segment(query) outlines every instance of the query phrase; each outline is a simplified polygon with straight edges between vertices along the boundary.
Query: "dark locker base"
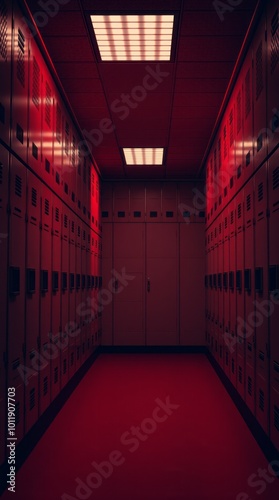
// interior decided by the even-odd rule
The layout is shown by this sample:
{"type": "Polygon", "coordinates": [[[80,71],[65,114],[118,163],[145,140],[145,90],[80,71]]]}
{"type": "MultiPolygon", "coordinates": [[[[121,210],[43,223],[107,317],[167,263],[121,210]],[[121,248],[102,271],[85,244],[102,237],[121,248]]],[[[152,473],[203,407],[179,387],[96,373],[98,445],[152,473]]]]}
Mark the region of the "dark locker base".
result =
{"type": "MultiPolygon", "coordinates": [[[[17,458],[16,467],[18,471],[41,438],[73,392],[92,365],[99,353],[99,348],[97,348],[76,373],[69,382],[62,390],[57,397],[32,428],[25,436],[16,448],[16,456],[17,458]]],[[[6,481],[8,469],[8,464],[4,463],[0,468],[0,497],[7,487],[6,481]]]]}
{"type": "Polygon", "coordinates": [[[207,356],[210,362],[227,391],[232,399],[239,412],[243,418],[250,431],[265,455],[268,461],[271,462],[274,460],[279,460],[279,451],[277,451],[249,408],[247,406],[239,394],[234,386],[224,373],[215,359],[209,351],[207,351],[207,356]]]}

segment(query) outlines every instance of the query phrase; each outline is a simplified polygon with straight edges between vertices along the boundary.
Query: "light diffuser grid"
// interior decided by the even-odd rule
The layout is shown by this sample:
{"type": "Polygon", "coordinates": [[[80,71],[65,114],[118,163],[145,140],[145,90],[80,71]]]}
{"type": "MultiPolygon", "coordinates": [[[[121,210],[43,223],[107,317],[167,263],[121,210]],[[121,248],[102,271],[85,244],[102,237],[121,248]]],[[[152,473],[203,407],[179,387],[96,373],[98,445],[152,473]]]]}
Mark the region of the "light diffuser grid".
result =
{"type": "Polygon", "coordinates": [[[170,61],[173,32],[174,15],[90,15],[98,46],[102,61],[155,61],[159,60],[166,61],[170,61]]]}
{"type": "Polygon", "coordinates": [[[123,150],[127,166],[128,165],[163,165],[163,158],[164,148],[123,148],[123,150]]]}

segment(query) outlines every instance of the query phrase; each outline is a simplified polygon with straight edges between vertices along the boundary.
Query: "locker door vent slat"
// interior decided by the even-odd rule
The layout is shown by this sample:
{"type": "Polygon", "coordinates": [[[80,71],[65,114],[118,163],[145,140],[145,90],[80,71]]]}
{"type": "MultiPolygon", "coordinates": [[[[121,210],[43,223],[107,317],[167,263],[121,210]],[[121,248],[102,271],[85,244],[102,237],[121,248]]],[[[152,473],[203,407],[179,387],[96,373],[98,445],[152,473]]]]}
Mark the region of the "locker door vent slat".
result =
{"type": "Polygon", "coordinates": [[[32,410],[35,406],[35,390],[33,387],[30,391],[29,396],[29,410],[32,410]]]}
{"type": "Polygon", "coordinates": [[[58,222],[59,222],[60,218],[59,209],[57,206],[55,209],[55,221],[58,222]]]}
{"type": "Polygon", "coordinates": [[[65,213],[64,215],[63,222],[64,228],[66,228],[67,230],[68,226],[68,217],[65,213]]]}
{"type": "Polygon", "coordinates": [[[235,372],[235,362],[233,357],[231,361],[231,367],[233,375],[235,372]]]}
{"type": "Polygon", "coordinates": [[[48,376],[45,376],[43,380],[43,395],[46,396],[48,392],[48,376]]]}
{"type": "Polygon", "coordinates": [[[55,367],[54,372],[54,384],[57,384],[58,382],[58,367],[55,367]]]}
{"type": "Polygon", "coordinates": [[[167,211],[166,213],[166,217],[169,218],[173,218],[174,214],[173,211],[167,211]]]}
{"type": "Polygon", "coordinates": [[[240,219],[242,214],[242,207],[240,202],[238,205],[237,213],[238,215],[238,219],[240,219]]]}
{"type": "Polygon", "coordinates": [[[264,196],[264,189],[263,182],[261,182],[258,186],[258,200],[259,202],[263,200],[264,196]]]}
{"type": "Polygon", "coordinates": [[[225,125],[223,129],[223,146],[224,160],[227,156],[227,126],[225,125]]]}
{"type": "Polygon", "coordinates": [[[46,270],[41,270],[40,281],[40,285],[41,291],[42,293],[46,293],[48,290],[48,271],[46,270]]]}
{"type": "Polygon", "coordinates": [[[58,103],[56,105],[56,138],[59,143],[61,142],[62,130],[62,114],[61,109],[58,103]]]}
{"type": "Polygon", "coordinates": [[[37,207],[37,190],[34,188],[32,188],[31,199],[31,203],[33,207],[37,207]]]}
{"type": "Polygon", "coordinates": [[[2,0],[0,2],[0,54],[4,60],[7,60],[7,29],[8,25],[7,24],[7,12],[6,1],[2,0]]]}
{"type": "Polygon", "coordinates": [[[250,76],[250,69],[249,69],[246,75],[245,80],[245,118],[247,119],[248,115],[249,116],[251,109],[251,95],[250,76]]]}
{"type": "Polygon", "coordinates": [[[265,355],[263,351],[260,351],[259,354],[259,359],[262,361],[266,360],[265,359],[265,355]]]}
{"type": "Polygon", "coordinates": [[[228,225],[228,219],[229,218],[225,217],[224,224],[224,228],[227,229],[228,225]]]}
{"type": "Polygon", "coordinates": [[[234,211],[231,211],[230,218],[230,223],[233,224],[234,222],[234,211]]]}
{"type": "Polygon", "coordinates": [[[279,430],[279,409],[275,404],[274,407],[274,425],[277,430],[278,432],[279,430]]]}
{"type": "Polygon", "coordinates": [[[118,218],[125,218],[125,211],[118,211],[118,215],[117,213],[118,218]]]}
{"type": "Polygon", "coordinates": [[[274,361],[273,366],[275,372],[279,373],[279,363],[276,361],[274,361]]]}
{"type": "Polygon", "coordinates": [[[51,106],[52,102],[51,89],[47,81],[46,83],[46,88],[45,107],[45,121],[49,127],[50,129],[51,125],[51,106]]]}
{"type": "Polygon", "coordinates": [[[279,32],[278,25],[279,27],[278,12],[278,8],[277,8],[272,18],[271,23],[271,73],[273,73],[274,72],[279,60],[279,32]]]}
{"type": "Polygon", "coordinates": [[[32,92],[32,100],[35,106],[39,109],[40,101],[40,68],[35,57],[33,59],[33,73],[32,92]]]}
{"type": "Polygon", "coordinates": [[[76,161],[76,139],[74,135],[72,137],[72,159],[71,157],[72,166],[75,167],[76,161]]]}
{"type": "Polygon", "coordinates": [[[248,393],[251,397],[252,395],[252,380],[250,376],[248,376],[248,387],[247,387],[248,389],[248,393]]]}
{"type": "Polygon", "coordinates": [[[257,101],[264,87],[263,72],[263,46],[262,41],[261,41],[257,49],[256,54],[256,99],[257,101]]]}
{"type": "Polygon", "coordinates": [[[251,210],[251,194],[248,194],[246,198],[246,208],[247,212],[251,210]]]}
{"type": "Polygon", "coordinates": [[[157,218],[157,211],[150,211],[150,218],[157,218]]]}
{"type": "Polygon", "coordinates": [[[18,30],[18,44],[17,65],[17,77],[23,87],[25,87],[25,63],[24,59],[25,49],[25,37],[21,30],[19,28],[18,30]]]}
{"type": "Polygon", "coordinates": [[[34,142],[32,144],[32,156],[36,159],[38,159],[38,148],[34,142]]]}
{"type": "Polygon", "coordinates": [[[262,389],[260,389],[259,392],[259,407],[261,411],[264,411],[265,405],[265,400],[264,393],[262,389]]]}
{"type": "Polygon", "coordinates": [[[65,143],[64,148],[66,155],[69,155],[69,141],[70,129],[69,124],[66,120],[65,125],[65,143]]]}
{"type": "Polygon", "coordinates": [[[230,148],[233,144],[234,140],[234,129],[233,112],[233,108],[230,112],[229,118],[230,134],[229,132],[230,138],[230,148]]]}
{"type": "Polygon", "coordinates": [[[18,402],[16,402],[15,407],[15,425],[17,426],[19,424],[20,420],[20,403],[18,402]]]}
{"type": "Polygon", "coordinates": [[[277,189],[279,186],[279,167],[276,167],[273,172],[273,190],[277,189]]]}
{"type": "Polygon", "coordinates": [[[74,364],[74,354],[72,351],[70,358],[70,365],[73,366],[74,364]]]}
{"type": "Polygon", "coordinates": [[[22,178],[20,176],[16,175],[15,178],[15,193],[18,197],[22,197],[22,178]]]}
{"type": "Polygon", "coordinates": [[[20,268],[18,267],[10,267],[9,270],[9,291],[10,295],[18,295],[20,292],[20,268]]]}
{"type": "Polygon", "coordinates": [[[237,104],[237,115],[236,119],[237,123],[237,135],[240,132],[241,128],[241,92],[240,89],[237,95],[237,101],[236,99],[237,104]]]}
{"type": "Polygon", "coordinates": [[[16,358],[12,363],[12,369],[15,370],[19,367],[20,363],[20,358],[16,358]]]}
{"type": "Polygon", "coordinates": [[[242,168],[240,164],[237,169],[237,178],[238,180],[241,176],[242,168]]]}
{"type": "Polygon", "coordinates": [[[238,368],[238,380],[241,385],[243,383],[242,372],[242,368],[240,365],[238,368]]]}
{"type": "Polygon", "coordinates": [[[47,215],[48,216],[50,212],[50,203],[48,199],[45,199],[44,209],[45,213],[45,215],[47,215]]]}

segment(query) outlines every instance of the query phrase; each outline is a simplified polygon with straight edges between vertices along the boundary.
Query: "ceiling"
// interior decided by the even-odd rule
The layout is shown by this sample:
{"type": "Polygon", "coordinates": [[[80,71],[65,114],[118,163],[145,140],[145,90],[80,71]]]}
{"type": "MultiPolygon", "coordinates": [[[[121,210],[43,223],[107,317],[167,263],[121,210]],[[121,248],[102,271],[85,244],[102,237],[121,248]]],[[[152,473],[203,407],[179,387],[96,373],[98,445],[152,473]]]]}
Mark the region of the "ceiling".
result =
{"type": "MultiPolygon", "coordinates": [[[[235,64],[256,5],[257,0],[245,0],[237,7],[224,12],[222,21],[213,6],[232,2],[214,2],[210,0],[69,0],[59,6],[59,12],[48,20],[46,26],[40,29],[41,34],[76,117],[92,148],[92,152],[103,178],[116,179],[189,179],[198,177],[206,149],[235,64]],[[92,13],[98,14],[129,13],[170,13],[175,15],[174,44],[173,57],[170,62],[101,62],[90,20],[92,13]],[[123,147],[165,147],[164,166],[126,166],[122,152],[123,147]],[[122,93],[131,97],[123,110],[122,93]],[[143,92],[142,88],[148,80],[151,88],[143,92]],[[157,76],[147,79],[147,75],[157,71],[157,76]],[[132,96],[141,99],[136,102],[132,96]]],[[[42,10],[37,0],[28,0],[28,5],[33,15],[42,10]]]]}

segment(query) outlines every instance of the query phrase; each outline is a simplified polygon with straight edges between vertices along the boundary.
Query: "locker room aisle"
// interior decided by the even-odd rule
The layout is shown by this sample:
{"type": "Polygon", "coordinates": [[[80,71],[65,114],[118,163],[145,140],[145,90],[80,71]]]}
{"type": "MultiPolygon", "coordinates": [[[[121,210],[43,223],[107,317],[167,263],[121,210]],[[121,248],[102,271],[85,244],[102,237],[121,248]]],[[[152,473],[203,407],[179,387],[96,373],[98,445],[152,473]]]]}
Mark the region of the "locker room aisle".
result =
{"type": "MultiPolygon", "coordinates": [[[[134,500],[175,500],[179,499],[252,500],[259,498],[263,500],[276,500],[279,496],[279,480],[272,475],[266,459],[204,354],[101,354],[76,389],[17,474],[16,479],[16,492],[12,497],[18,500],[62,500],[85,499],[108,500],[113,499],[134,500]],[[133,426],[139,429],[138,437],[133,436],[133,426]],[[101,463],[102,473],[110,477],[102,477],[97,470],[101,463]],[[83,486],[87,479],[93,489],[83,486]],[[82,488],[76,492],[77,478],[82,488]],[[102,464],[110,460],[113,465],[102,464]],[[270,470],[264,475],[263,470],[270,470]]],[[[11,498],[6,490],[2,500],[11,498]]]]}

